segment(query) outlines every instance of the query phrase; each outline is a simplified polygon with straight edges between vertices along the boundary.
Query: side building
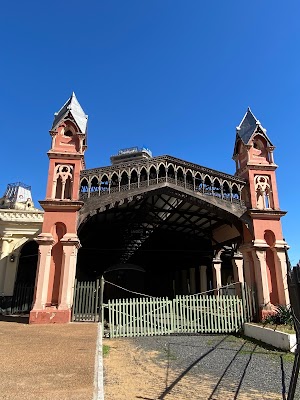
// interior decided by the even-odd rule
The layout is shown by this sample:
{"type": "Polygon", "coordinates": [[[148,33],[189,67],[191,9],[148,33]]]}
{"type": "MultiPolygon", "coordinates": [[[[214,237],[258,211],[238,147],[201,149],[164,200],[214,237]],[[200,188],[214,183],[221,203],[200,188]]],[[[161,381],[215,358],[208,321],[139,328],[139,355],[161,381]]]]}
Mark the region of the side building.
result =
{"type": "Polygon", "coordinates": [[[17,289],[23,288],[23,292],[32,296],[35,282],[38,256],[38,245],[34,239],[36,238],[41,231],[44,212],[34,207],[31,191],[31,187],[20,182],[9,184],[8,185],[4,195],[0,200],[0,236],[1,244],[0,267],[0,310],[5,313],[11,312],[12,302],[14,293],[21,292],[17,289]]]}

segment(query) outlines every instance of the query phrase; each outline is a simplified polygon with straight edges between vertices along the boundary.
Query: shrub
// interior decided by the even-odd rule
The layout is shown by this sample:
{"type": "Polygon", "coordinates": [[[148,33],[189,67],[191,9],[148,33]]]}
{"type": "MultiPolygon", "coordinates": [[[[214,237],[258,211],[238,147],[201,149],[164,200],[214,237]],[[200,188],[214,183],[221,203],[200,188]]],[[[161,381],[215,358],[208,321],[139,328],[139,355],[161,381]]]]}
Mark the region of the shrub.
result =
{"type": "Polygon", "coordinates": [[[276,310],[273,314],[267,316],[264,320],[265,323],[267,323],[275,325],[288,325],[292,327],[294,326],[294,324],[291,307],[289,306],[277,305],[276,310]]]}

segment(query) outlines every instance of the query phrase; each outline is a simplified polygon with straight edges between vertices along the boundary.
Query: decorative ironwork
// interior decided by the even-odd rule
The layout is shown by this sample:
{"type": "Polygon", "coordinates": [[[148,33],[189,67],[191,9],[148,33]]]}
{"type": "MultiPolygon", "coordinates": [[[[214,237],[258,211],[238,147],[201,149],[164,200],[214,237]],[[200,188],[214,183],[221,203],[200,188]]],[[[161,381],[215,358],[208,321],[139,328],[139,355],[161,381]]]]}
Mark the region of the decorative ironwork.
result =
{"type": "Polygon", "coordinates": [[[236,203],[244,205],[241,194],[246,182],[243,180],[234,176],[210,169],[175,158],[168,156],[161,156],[146,160],[133,161],[121,163],[115,166],[110,166],[81,171],[80,192],[80,199],[84,200],[91,197],[109,195],[113,193],[120,192],[129,191],[165,183],[181,187],[189,191],[199,192],[205,195],[216,197],[227,202],[236,203]]]}

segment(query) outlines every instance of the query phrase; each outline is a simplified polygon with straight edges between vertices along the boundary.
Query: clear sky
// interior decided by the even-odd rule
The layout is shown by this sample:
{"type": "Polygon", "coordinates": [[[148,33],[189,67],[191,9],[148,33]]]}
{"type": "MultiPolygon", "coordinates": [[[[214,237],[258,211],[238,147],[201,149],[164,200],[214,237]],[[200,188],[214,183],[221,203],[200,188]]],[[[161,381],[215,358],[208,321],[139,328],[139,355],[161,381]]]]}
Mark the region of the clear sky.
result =
{"type": "Polygon", "coordinates": [[[231,158],[235,139],[235,130],[249,105],[275,145],[275,162],[279,165],[277,175],[281,208],[289,212],[283,219],[284,236],[291,247],[289,254],[293,265],[300,259],[300,227],[299,207],[300,189],[299,169],[300,129],[299,117],[300,105],[300,0],[205,1],[195,0],[156,0],[30,1],[1,1],[0,22],[1,53],[0,58],[0,111],[2,146],[1,159],[0,192],[4,193],[7,183],[20,181],[31,185],[35,203],[45,197],[48,163],[47,154],[50,144],[49,134],[54,112],[60,108],[74,90],[80,103],[89,117],[89,146],[86,156],[87,168],[109,164],[109,158],[121,148],[146,145],[156,155],[168,154],[229,173],[234,173],[235,165],[231,158]]]}

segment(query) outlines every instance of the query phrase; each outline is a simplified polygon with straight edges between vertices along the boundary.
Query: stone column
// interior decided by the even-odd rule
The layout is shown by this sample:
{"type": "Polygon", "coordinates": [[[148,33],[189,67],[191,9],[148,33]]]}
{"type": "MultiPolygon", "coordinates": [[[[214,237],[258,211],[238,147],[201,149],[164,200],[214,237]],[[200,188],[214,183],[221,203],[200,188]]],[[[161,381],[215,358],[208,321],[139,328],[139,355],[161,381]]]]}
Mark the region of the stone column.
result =
{"type": "Polygon", "coordinates": [[[290,303],[287,278],[287,266],[285,250],[281,248],[273,248],[275,265],[276,273],[276,278],[278,294],[279,303],[282,305],[289,305],[290,303]]]}
{"type": "Polygon", "coordinates": [[[200,268],[200,292],[202,293],[207,291],[207,266],[205,265],[201,265],[200,268]]]}
{"type": "Polygon", "coordinates": [[[63,245],[63,256],[60,286],[59,304],[58,307],[59,310],[65,310],[69,312],[71,311],[73,300],[74,285],[76,270],[77,251],[80,247],[80,243],[78,238],[76,234],[65,234],[61,241],[63,245]]]}
{"type": "MultiPolygon", "coordinates": [[[[241,253],[237,253],[233,255],[232,262],[234,278],[235,283],[241,282],[239,283],[243,284],[244,283],[243,264],[243,256],[241,253]]],[[[241,285],[239,284],[234,286],[236,287],[235,288],[236,294],[240,295],[241,293],[241,285]]]]}
{"type": "Polygon", "coordinates": [[[8,258],[8,256],[10,252],[10,242],[13,240],[10,238],[2,237],[1,239],[1,243],[0,264],[0,296],[5,294],[5,278],[7,266],[8,258]]]}
{"type": "Polygon", "coordinates": [[[252,268],[250,256],[251,258],[251,256],[250,252],[246,249],[239,248],[243,256],[243,260],[244,268],[243,267],[244,273],[244,279],[246,283],[249,287],[252,287],[253,284],[251,276],[251,266],[252,268]]]}
{"type": "Polygon", "coordinates": [[[253,256],[255,272],[255,277],[257,288],[257,292],[259,307],[266,309],[270,308],[270,294],[269,290],[267,270],[266,259],[266,252],[264,249],[260,249],[254,248],[253,251],[253,256]]]}
{"type": "Polygon", "coordinates": [[[212,260],[213,268],[213,286],[215,290],[214,293],[217,294],[219,293],[219,290],[222,285],[221,278],[221,267],[222,263],[221,259],[217,258],[216,258],[212,260]]]}
{"type": "Polygon", "coordinates": [[[4,285],[3,289],[4,293],[4,296],[13,296],[16,279],[17,272],[19,260],[19,255],[20,257],[19,250],[18,252],[10,253],[6,258],[6,269],[4,279],[4,285]],[[11,258],[11,257],[13,254],[13,262],[11,258]]]}
{"type": "Polygon", "coordinates": [[[49,283],[50,266],[51,260],[51,255],[52,247],[55,242],[52,235],[49,233],[43,233],[45,234],[40,234],[36,240],[39,245],[38,256],[38,262],[35,292],[34,299],[34,303],[33,308],[30,314],[30,320],[32,320],[32,316],[37,312],[45,309],[47,302],[49,283]]]}
{"type": "Polygon", "coordinates": [[[195,272],[195,268],[191,268],[189,269],[190,283],[190,294],[194,294],[196,293],[196,289],[195,272]]]}

